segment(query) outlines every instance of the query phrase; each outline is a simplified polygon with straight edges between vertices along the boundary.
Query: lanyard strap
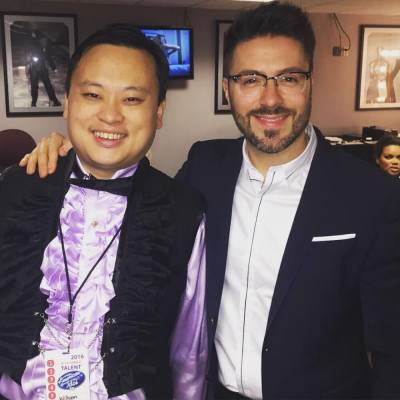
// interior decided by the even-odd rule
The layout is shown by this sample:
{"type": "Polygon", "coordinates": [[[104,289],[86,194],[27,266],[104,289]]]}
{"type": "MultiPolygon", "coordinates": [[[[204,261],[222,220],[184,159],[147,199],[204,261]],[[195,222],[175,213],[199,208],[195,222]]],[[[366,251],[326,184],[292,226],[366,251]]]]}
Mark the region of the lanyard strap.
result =
{"type": "Polygon", "coordinates": [[[90,276],[99,263],[104,257],[121,230],[122,224],[121,224],[108,244],[100,256],[90,270],[81,284],[77,290],[74,295],[72,295],[71,284],[69,275],[67,258],[65,249],[64,240],[60,219],[59,217],[58,222],[59,232],[64,264],[67,283],[68,295],[69,301],[68,324],[72,325],[72,309],[78,294],[81,290],[88,280],[90,276]]]}

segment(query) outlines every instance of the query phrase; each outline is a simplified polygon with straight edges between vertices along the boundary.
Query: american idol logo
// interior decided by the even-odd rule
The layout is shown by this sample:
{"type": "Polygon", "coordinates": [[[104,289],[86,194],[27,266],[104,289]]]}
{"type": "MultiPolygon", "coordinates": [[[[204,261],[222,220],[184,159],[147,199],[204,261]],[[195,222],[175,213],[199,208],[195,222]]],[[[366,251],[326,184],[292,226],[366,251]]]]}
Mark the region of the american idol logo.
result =
{"type": "Polygon", "coordinates": [[[84,382],[85,378],[85,376],[83,372],[79,371],[71,371],[64,374],[58,379],[57,384],[59,388],[66,390],[74,389],[78,387],[84,382]]]}

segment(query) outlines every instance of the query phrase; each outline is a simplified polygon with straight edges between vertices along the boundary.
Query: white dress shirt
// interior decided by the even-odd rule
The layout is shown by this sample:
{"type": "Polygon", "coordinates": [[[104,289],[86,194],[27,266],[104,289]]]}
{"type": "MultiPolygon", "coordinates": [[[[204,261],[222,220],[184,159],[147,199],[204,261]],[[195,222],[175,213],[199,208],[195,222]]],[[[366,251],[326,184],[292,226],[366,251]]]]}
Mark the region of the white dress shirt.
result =
{"type": "Polygon", "coordinates": [[[253,399],[262,399],[262,348],[273,294],[284,251],[315,151],[317,139],[313,128],[310,124],[306,130],[309,140],[305,150],[295,159],[283,165],[270,167],[265,178],[251,163],[246,152],[246,140],[243,144],[243,161],[234,194],[226,270],[215,340],[217,354],[219,362],[219,380],[228,389],[253,399]]]}

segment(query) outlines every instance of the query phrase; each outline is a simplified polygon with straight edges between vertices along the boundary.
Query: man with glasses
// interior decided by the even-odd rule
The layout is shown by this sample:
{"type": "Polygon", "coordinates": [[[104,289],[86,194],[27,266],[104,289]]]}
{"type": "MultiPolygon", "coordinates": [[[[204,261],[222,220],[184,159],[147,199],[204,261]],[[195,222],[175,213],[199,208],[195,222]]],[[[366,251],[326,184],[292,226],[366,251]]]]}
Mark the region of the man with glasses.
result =
{"type": "Polygon", "coordinates": [[[315,37],[307,16],[296,6],[274,2],[241,13],[226,34],[224,91],[230,103],[234,119],[244,138],[233,140],[214,140],[197,143],[191,149],[187,160],[177,177],[189,183],[205,196],[207,204],[207,222],[206,227],[207,259],[206,296],[211,360],[210,358],[208,399],[337,399],[400,398],[400,255],[398,243],[400,235],[400,187],[371,166],[331,148],[310,123],[313,59],[315,37]],[[372,354],[370,364],[366,352],[372,354]]]}
{"type": "Polygon", "coordinates": [[[313,59],[315,40],[311,24],[302,10],[294,6],[272,2],[241,14],[228,31],[225,44],[224,92],[230,103],[234,120],[245,139],[205,141],[194,145],[177,177],[190,183],[205,196],[207,204],[207,269],[206,292],[210,342],[214,341],[210,366],[210,398],[225,399],[339,399],[400,398],[399,360],[400,350],[400,255],[398,243],[400,231],[399,187],[385,179],[373,168],[341,152],[333,150],[310,123],[313,59]],[[367,350],[372,353],[372,365],[368,363],[367,350]]]}

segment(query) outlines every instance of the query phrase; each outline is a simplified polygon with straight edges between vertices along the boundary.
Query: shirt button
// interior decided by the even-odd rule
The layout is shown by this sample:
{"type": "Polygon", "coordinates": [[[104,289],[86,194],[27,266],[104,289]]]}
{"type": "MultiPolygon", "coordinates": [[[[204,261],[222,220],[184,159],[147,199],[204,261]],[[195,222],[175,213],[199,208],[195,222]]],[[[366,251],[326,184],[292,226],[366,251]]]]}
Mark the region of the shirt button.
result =
{"type": "Polygon", "coordinates": [[[94,229],[98,224],[98,222],[97,221],[93,221],[91,224],[91,225],[94,229]]]}
{"type": "Polygon", "coordinates": [[[268,352],[269,350],[268,346],[267,348],[266,346],[264,349],[265,352],[268,352]]]}

